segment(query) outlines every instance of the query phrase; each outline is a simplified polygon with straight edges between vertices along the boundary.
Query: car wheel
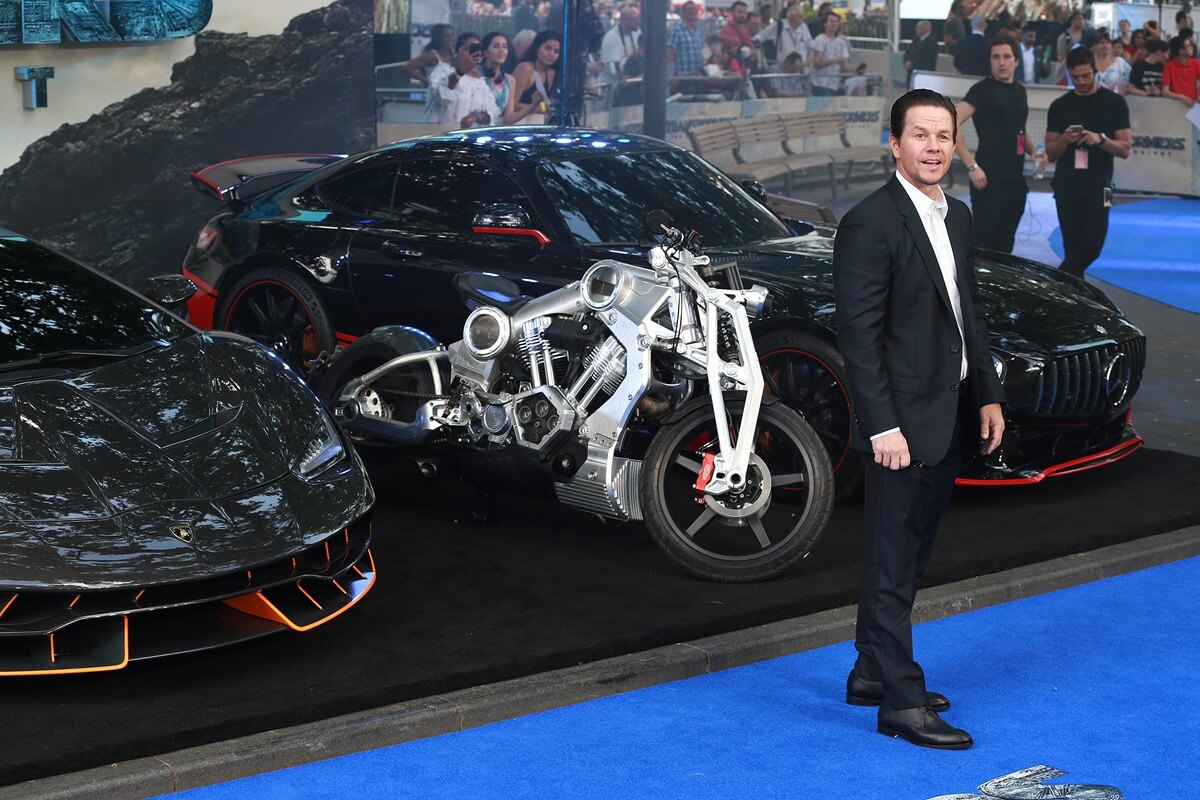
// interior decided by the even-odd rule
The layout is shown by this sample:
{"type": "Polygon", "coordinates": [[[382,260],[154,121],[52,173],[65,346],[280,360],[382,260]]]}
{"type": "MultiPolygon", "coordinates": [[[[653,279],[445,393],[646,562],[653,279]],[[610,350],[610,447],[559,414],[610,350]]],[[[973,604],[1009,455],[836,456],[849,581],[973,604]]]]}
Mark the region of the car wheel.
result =
{"type": "Polygon", "coordinates": [[[845,376],[844,361],[836,348],[812,335],[790,330],[772,333],[764,336],[756,342],[765,382],[766,393],[775,395],[800,414],[817,433],[829,454],[836,482],[836,495],[840,500],[858,495],[864,481],[862,459],[850,449],[850,435],[853,418],[845,376]]]}
{"type": "Polygon", "coordinates": [[[282,266],[251,269],[222,294],[222,298],[214,317],[214,327],[242,334],[275,350],[302,375],[308,375],[311,365],[322,352],[333,353],[336,346],[336,335],[327,311],[312,287],[301,278],[282,266]]]}

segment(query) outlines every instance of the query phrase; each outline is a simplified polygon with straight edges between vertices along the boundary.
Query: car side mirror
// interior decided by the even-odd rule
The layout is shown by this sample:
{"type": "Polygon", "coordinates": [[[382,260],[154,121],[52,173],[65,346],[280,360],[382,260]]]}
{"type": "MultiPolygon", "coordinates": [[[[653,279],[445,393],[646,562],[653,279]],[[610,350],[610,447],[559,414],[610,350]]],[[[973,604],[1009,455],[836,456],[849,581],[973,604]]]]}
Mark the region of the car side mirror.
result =
{"type": "Polygon", "coordinates": [[[768,194],[763,184],[756,180],[752,179],[745,179],[740,182],[741,187],[755,200],[761,204],[766,205],[768,200],[768,194]]]}
{"type": "Polygon", "coordinates": [[[472,219],[472,232],[476,234],[523,237],[535,239],[539,247],[545,247],[552,240],[541,230],[532,226],[529,212],[520,205],[509,203],[494,203],[484,206],[472,219]]]}
{"type": "Polygon", "coordinates": [[[190,279],[182,275],[172,274],[151,277],[146,280],[142,293],[149,299],[166,307],[170,308],[186,302],[196,293],[197,287],[190,279]]]}
{"type": "Polygon", "coordinates": [[[483,207],[473,218],[472,227],[493,228],[504,228],[527,229],[530,225],[530,218],[528,212],[520,205],[508,203],[492,203],[483,207]]]}

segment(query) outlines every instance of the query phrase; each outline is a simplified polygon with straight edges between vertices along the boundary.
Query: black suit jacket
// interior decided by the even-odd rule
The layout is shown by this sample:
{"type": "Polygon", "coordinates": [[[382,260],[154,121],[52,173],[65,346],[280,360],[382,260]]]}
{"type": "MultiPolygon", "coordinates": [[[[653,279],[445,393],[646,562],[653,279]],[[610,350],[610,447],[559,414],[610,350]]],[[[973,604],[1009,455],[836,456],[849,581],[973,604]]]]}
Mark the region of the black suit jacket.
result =
{"type": "MultiPolygon", "coordinates": [[[[844,358],[856,425],[851,437],[854,447],[870,453],[869,436],[898,427],[906,438],[912,458],[931,465],[941,462],[949,449],[957,411],[962,343],[939,264],[915,206],[896,176],[849,211],[839,224],[834,249],[834,277],[839,346],[844,358]]],[[[971,408],[1004,400],[1003,390],[992,365],[987,327],[977,289],[970,210],[961,202],[949,196],[946,224],[955,258],[967,356],[971,408]]]]}
{"type": "Polygon", "coordinates": [[[922,40],[913,40],[905,54],[905,60],[911,62],[913,71],[917,70],[928,71],[935,71],[937,65],[938,43],[931,34],[922,40]]]}
{"type": "Polygon", "coordinates": [[[962,74],[986,77],[990,71],[988,46],[985,36],[971,33],[957,46],[954,62],[955,68],[962,74]]]}

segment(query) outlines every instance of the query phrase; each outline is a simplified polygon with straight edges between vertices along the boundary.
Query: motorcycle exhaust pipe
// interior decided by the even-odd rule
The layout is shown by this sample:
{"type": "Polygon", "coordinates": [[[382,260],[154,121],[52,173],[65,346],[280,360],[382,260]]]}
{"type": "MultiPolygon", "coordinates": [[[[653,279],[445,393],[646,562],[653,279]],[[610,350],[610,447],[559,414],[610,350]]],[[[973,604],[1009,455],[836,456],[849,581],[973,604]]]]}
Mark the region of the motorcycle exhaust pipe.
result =
{"type": "Polygon", "coordinates": [[[432,432],[425,424],[424,408],[415,421],[409,422],[387,419],[363,413],[358,399],[350,399],[338,407],[338,420],[343,429],[351,433],[370,437],[403,445],[410,445],[421,443],[432,432]]]}

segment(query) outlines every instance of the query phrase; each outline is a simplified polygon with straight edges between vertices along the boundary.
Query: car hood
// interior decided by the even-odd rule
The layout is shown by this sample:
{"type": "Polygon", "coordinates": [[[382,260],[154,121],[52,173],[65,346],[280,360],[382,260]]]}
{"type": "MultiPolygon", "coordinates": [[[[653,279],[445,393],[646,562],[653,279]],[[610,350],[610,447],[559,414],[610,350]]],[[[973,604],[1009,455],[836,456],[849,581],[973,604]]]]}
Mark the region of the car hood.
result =
{"type": "Polygon", "coordinates": [[[228,338],[197,334],[148,353],[77,372],[0,384],[0,587],[73,586],[93,588],[153,584],[206,577],[281,558],[341,528],[370,505],[370,488],[353,458],[342,510],[312,514],[314,501],[327,487],[312,490],[290,470],[324,417],[316,398],[278,359],[256,345],[228,338]],[[171,531],[175,525],[188,524],[194,534],[188,542],[171,531]]]}
{"type": "MultiPolygon", "coordinates": [[[[1068,350],[1113,341],[1123,341],[1142,334],[1099,289],[1048,266],[1006,254],[982,251],[977,254],[976,277],[986,311],[993,347],[1009,352],[1036,356],[1052,356],[1068,350]]],[[[807,235],[751,245],[738,249],[705,249],[714,263],[736,259],[746,285],[757,283],[769,288],[774,299],[773,313],[809,318],[835,331],[832,272],[833,228],[817,227],[807,235]]]]}

